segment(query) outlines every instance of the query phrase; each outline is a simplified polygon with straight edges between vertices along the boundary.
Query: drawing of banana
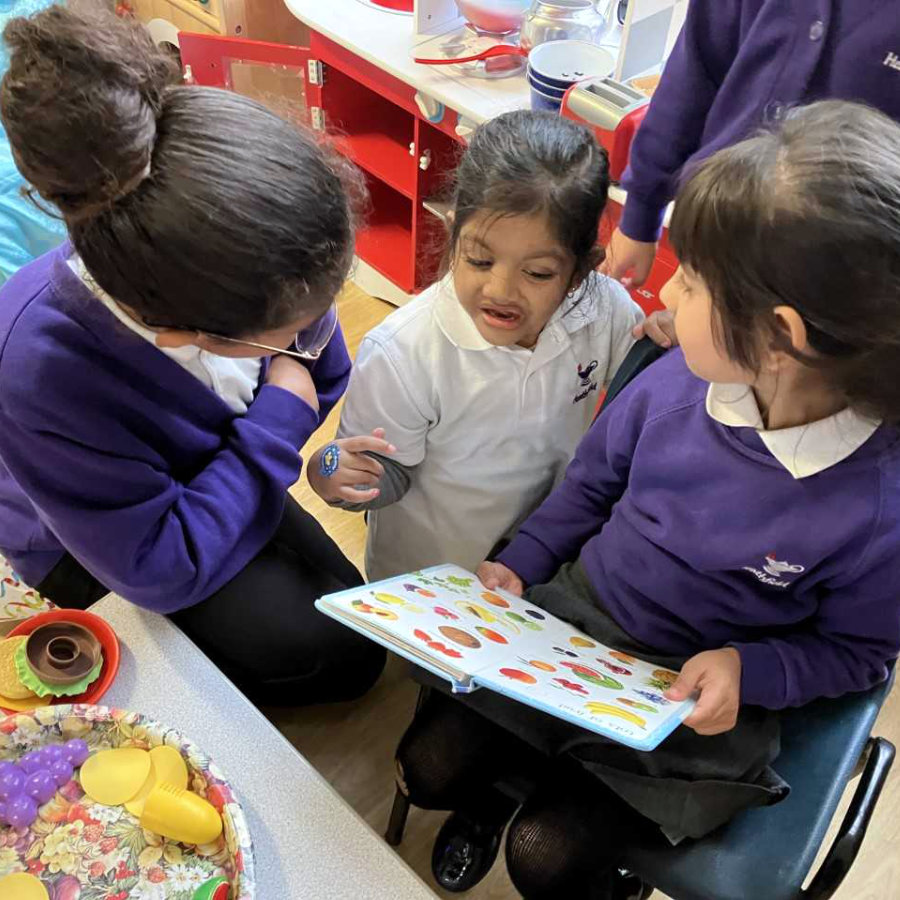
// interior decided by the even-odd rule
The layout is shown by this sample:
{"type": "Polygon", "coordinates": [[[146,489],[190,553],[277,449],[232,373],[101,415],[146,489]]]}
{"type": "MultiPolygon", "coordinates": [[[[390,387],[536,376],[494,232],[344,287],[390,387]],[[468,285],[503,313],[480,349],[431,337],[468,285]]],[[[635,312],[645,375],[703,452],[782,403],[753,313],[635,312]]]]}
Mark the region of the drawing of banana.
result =
{"type": "Polygon", "coordinates": [[[645,719],[629,711],[624,710],[611,704],[595,701],[591,701],[585,704],[585,708],[591,713],[595,715],[607,715],[611,717],[619,717],[634,724],[643,729],[647,728],[645,719]]]}

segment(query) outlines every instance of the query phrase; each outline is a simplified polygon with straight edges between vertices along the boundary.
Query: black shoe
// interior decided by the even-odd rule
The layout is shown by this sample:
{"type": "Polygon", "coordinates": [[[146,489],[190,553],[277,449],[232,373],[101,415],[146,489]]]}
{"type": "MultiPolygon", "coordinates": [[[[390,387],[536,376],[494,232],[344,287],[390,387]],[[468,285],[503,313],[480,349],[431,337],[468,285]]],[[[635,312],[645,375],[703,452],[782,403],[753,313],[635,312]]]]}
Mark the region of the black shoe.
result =
{"type": "Polygon", "coordinates": [[[495,862],[500,846],[505,823],[482,824],[456,811],[450,815],[439,830],[432,853],[432,871],[435,879],[440,886],[449,892],[463,892],[472,888],[486,876],[495,862]]]}
{"type": "Polygon", "coordinates": [[[653,892],[653,886],[645,884],[641,878],[628,870],[616,869],[613,875],[613,881],[611,895],[612,900],[647,900],[653,892]]]}

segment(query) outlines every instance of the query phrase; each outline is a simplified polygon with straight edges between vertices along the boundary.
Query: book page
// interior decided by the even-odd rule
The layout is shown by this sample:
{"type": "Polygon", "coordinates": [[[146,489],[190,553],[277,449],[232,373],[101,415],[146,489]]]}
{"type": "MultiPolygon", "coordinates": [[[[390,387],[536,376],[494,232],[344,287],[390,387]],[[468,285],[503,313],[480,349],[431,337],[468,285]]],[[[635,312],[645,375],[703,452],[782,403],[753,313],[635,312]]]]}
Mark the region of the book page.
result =
{"type": "Polygon", "coordinates": [[[486,591],[473,574],[459,567],[447,565],[390,579],[328,596],[319,601],[322,606],[342,612],[342,617],[350,616],[364,629],[406,645],[418,660],[424,655],[440,663],[443,670],[468,675],[516,658],[515,646],[532,633],[521,625],[519,615],[507,616],[511,603],[495,593],[486,591]],[[502,608],[491,604],[502,603],[502,608]]]}

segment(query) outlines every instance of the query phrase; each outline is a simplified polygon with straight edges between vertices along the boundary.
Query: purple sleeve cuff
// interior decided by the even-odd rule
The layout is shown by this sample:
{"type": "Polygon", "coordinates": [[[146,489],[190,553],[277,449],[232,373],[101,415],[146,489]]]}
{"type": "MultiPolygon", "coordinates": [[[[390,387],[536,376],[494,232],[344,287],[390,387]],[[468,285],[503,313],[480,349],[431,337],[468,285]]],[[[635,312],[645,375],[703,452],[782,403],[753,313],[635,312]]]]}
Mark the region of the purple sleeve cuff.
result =
{"type": "Polygon", "coordinates": [[[527,534],[521,533],[497,556],[497,561],[514,571],[527,586],[545,583],[556,573],[560,564],[554,555],[539,541],[527,534]]]}
{"type": "Polygon", "coordinates": [[[635,241],[650,243],[658,241],[661,237],[667,203],[661,207],[643,201],[633,193],[628,195],[619,226],[623,234],[635,241]]]}
{"type": "Polygon", "coordinates": [[[245,418],[263,428],[278,438],[288,443],[299,451],[319,425],[319,416],[313,408],[298,396],[289,391],[274,385],[266,384],[261,387],[256,398],[248,409],[245,418]]]}
{"type": "Polygon", "coordinates": [[[755,705],[771,709],[780,709],[786,707],[786,677],[780,655],[774,647],[764,642],[730,643],[740,654],[742,667],[741,676],[741,704],[755,705]]]}

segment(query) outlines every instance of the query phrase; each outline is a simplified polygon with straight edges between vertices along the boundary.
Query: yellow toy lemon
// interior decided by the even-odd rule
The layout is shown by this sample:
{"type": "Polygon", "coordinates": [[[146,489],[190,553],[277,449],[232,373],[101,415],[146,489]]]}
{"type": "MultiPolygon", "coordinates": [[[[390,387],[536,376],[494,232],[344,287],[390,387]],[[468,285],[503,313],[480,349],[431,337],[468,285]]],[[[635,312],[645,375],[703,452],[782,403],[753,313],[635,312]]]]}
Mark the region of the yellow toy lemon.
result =
{"type": "Polygon", "coordinates": [[[152,749],[149,753],[151,761],[151,771],[143,786],[135,797],[125,803],[125,808],[133,815],[139,818],[143,812],[146,799],[158,783],[168,783],[180,789],[186,789],[188,784],[188,772],[186,764],[181,754],[174,747],[163,745],[152,749]]]}
{"type": "Polygon", "coordinates": [[[173,840],[188,844],[209,844],[221,835],[223,825],[221,816],[211,804],[196,794],[162,782],[156,786],[146,799],[140,823],[143,828],[173,840]]]}

